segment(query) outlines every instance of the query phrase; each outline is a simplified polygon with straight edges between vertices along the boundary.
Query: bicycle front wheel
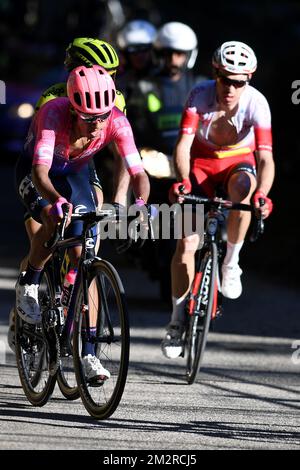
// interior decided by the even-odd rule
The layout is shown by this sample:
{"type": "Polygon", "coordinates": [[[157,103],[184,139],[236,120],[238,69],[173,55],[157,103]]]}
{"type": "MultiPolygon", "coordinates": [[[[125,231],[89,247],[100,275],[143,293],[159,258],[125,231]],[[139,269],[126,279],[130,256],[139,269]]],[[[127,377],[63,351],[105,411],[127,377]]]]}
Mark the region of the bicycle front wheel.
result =
{"type": "Polygon", "coordinates": [[[208,334],[217,291],[217,248],[215,243],[212,243],[210,247],[205,253],[201,263],[200,270],[196,275],[191,289],[190,302],[192,298],[192,305],[188,303],[189,313],[189,320],[186,333],[187,363],[186,370],[186,377],[188,384],[193,384],[200,368],[207,341],[208,334]],[[195,287],[195,282],[198,285],[195,287]]]}
{"type": "Polygon", "coordinates": [[[97,419],[106,419],[115,411],[121,399],[124,389],[127,376],[129,356],[129,325],[124,290],[117,272],[111,264],[103,260],[94,260],[86,270],[88,293],[88,305],[84,305],[84,297],[83,292],[85,281],[81,281],[76,300],[73,345],[74,365],[78,387],[83,404],[91,416],[97,419]],[[87,323],[91,323],[92,312],[96,312],[96,335],[94,339],[95,354],[102,364],[111,374],[110,378],[100,383],[91,383],[86,377],[82,359],[83,351],[83,343],[86,339],[87,333],[87,323]],[[87,322],[87,313],[89,317],[89,322],[87,322]]]}
{"type": "Polygon", "coordinates": [[[77,400],[80,396],[77,384],[74,368],[74,363],[72,354],[67,355],[67,354],[62,353],[60,359],[60,367],[57,374],[57,382],[60,390],[63,396],[68,400],[77,400]]]}
{"type": "MultiPolygon", "coordinates": [[[[25,322],[16,314],[16,329],[15,333],[16,353],[17,366],[23,390],[29,402],[35,406],[42,406],[46,404],[53,392],[56,381],[56,375],[49,374],[49,355],[48,346],[42,331],[41,324],[36,325],[32,325],[25,322]]],[[[42,311],[48,308],[51,302],[52,290],[50,278],[45,270],[39,289],[39,304],[42,311]]]]}

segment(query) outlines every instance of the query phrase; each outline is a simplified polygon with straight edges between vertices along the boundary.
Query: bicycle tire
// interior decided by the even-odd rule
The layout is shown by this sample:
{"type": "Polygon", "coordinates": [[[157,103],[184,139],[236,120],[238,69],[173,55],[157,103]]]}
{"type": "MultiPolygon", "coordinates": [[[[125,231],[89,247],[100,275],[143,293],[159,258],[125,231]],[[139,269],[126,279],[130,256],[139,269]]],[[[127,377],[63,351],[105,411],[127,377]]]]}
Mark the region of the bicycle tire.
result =
{"type": "MultiPolygon", "coordinates": [[[[97,336],[100,342],[96,343],[95,349],[97,357],[101,360],[101,364],[110,371],[111,377],[97,387],[91,386],[86,379],[81,359],[81,338],[83,326],[83,292],[82,294],[83,285],[82,281],[76,297],[73,345],[74,366],[80,395],[85,408],[92,417],[99,420],[107,418],[113,414],[120,402],[126,382],[128,368],[130,340],[129,331],[129,324],[124,289],[118,274],[114,267],[108,262],[104,260],[93,260],[87,269],[87,277],[88,287],[95,280],[97,288],[98,301],[97,316],[97,336]],[[113,337],[109,331],[109,325],[113,325],[114,333],[113,337]]],[[[93,300],[89,288],[89,309],[92,305],[93,300]]]]}
{"type": "Polygon", "coordinates": [[[217,287],[216,281],[217,275],[218,257],[216,244],[213,242],[203,256],[202,268],[202,277],[199,286],[197,295],[203,296],[204,289],[208,287],[208,292],[206,304],[203,308],[203,316],[195,313],[195,309],[190,313],[186,333],[187,362],[186,369],[186,378],[188,384],[193,384],[200,369],[206,345],[214,303],[215,291],[217,287]]]}
{"type": "MultiPolygon", "coordinates": [[[[47,344],[42,332],[40,325],[31,325],[25,322],[16,314],[15,346],[17,367],[22,387],[25,394],[29,402],[35,406],[43,406],[47,403],[53,392],[56,382],[56,374],[52,375],[49,372],[49,357],[47,349],[47,344]]],[[[45,306],[46,308],[47,298],[53,296],[53,291],[50,278],[45,270],[39,290],[39,303],[42,311],[45,306]]]]}
{"type": "MultiPolygon", "coordinates": [[[[71,364],[61,365],[57,373],[57,383],[61,393],[67,400],[72,401],[80,398],[80,394],[78,388],[76,379],[75,372],[71,371],[71,377],[70,377],[68,369],[73,367],[73,355],[68,358],[71,362],[71,364]]],[[[61,358],[61,363],[63,362],[63,358],[61,358]]]]}

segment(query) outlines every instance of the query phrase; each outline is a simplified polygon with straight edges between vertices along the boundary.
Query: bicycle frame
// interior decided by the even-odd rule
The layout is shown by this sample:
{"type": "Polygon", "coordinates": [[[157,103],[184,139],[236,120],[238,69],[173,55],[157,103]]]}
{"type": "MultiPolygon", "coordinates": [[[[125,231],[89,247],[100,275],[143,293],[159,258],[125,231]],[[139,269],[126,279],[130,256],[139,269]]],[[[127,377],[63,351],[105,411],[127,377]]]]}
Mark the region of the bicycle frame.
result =
{"type": "MultiPolygon", "coordinates": [[[[62,239],[66,224],[66,217],[67,211],[65,210],[63,222],[58,227],[52,239],[45,245],[53,250],[51,259],[48,263],[52,268],[52,280],[55,287],[55,303],[53,307],[58,314],[59,324],[60,345],[70,351],[70,340],[72,331],[75,309],[76,295],[81,282],[83,281],[84,285],[83,294],[83,305],[88,306],[88,287],[85,274],[86,263],[95,258],[94,243],[91,231],[92,226],[99,221],[109,218],[111,211],[101,211],[97,217],[94,213],[78,214],[73,214],[71,219],[80,219],[84,220],[84,226],[81,235],[75,237],[71,237],[67,239],[62,239]],[[74,286],[67,308],[67,315],[65,319],[60,301],[61,295],[60,268],[61,269],[60,255],[61,251],[71,248],[78,245],[82,245],[81,253],[78,264],[78,270],[74,286]]],[[[89,341],[90,339],[90,334],[89,315],[86,315],[86,329],[89,341]]]]}
{"type": "MultiPolygon", "coordinates": [[[[53,250],[51,262],[53,266],[53,279],[55,287],[55,304],[54,308],[59,309],[60,327],[60,345],[71,351],[70,341],[75,313],[76,299],[79,286],[83,283],[83,309],[85,314],[87,341],[92,342],[101,342],[101,337],[96,339],[90,335],[90,319],[88,313],[88,296],[89,288],[87,280],[86,271],[88,265],[91,259],[95,259],[95,245],[91,231],[92,226],[99,222],[116,221],[117,219],[111,210],[101,210],[97,215],[93,212],[81,214],[72,214],[71,218],[85,221],[81,235],[63,240],[64,229],[65,230],[68,211],[64,207],[64,218],[51,239],[46,245],[53,250]],[[77,274],[73,290],[68,303],[67,317],[64,318],[60,302],[61,294],[60,282],[56,281],[60,278],[60,251],[76,246],[81,244],[82,248],[77,269],[77,274]]],[[[105,336],[105,342],[109,343],[114,341],[114,331],[109,318],[107,305],[103,305],[104,314],[109,328],[109,337],[105,336]]],[[[103,293],[103,287],[100,280],[99,287],[103,293]]],[[[136,218],[129,215],[128,220],[133,220],[136,218]]]]}
{"type": "MultiPolygon", "coordinates": [[[[223,248],[220,253],[221,242],[220,233],[220,227],[225,221],[225,215],[221,210],[213,206],[211,206],[206,216],[205,231],[204,246],[200,249],[196,258],[196,262],[195,277],[188,305],[187,311],[189,315],[195,314],[196,315],[201,315],[201,301],[203,304],[203,292],[199,290],[203,276],[207,276],[208,285],[210,281],[210,272],[204,273],[201,267],[205,253],[211,248],[212,243],[216,244],[218,248],[218,258],[221,258],[223,252],[223,248]]],[[[216,315],[218,305],[218,274],[214,287],[214,299],[212,315],[212,319],[214,319],[216,315]]],[[[203,288],[207,287],[204,278],[203,288]]],[[[209,266],[207,268],[209,271],[209,266]]]]}
{"type": "MultiPolygon", "coordinates": [[[[252,206],[245,204],[232,202],[217,198],[211,199],[198,197],[193,195],[182,195],[184,202],[188,202],[194,204],[207,204],[207,209],[204,238],[204,245],[199,251],[198,258],[196,259],[195,274],[188,298],[187,306],[188,322],[186,327],[185,348],[187,351],[187,362],[186,377],[189,384],[193,383],[200,367],[205,348],[211,320],[215,318],[221,309],[221,301],[222,297],[219,279],[219,269],[220,261],[224,253],[224,242],[221,237],[221,232],[220,228],[224,223],[226,218],[224,213],[226,209],[253,211],[252,206]]],[[[256,239],[258,234],[263,228],[263,223],[261,218],[258,222],[258,228],[255,227],[255,236],[252,240],[256,239]]]]}

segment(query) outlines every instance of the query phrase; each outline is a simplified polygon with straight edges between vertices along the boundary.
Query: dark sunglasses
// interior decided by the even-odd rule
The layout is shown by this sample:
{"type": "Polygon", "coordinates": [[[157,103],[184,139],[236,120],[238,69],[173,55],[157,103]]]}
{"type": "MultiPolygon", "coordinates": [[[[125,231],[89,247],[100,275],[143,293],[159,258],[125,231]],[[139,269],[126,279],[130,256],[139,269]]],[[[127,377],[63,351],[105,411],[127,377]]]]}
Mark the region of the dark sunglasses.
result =
{"type": "Polygon", "coordinates": [[[219,74],[218,76],[218,80],[225,86],[233,86],[236,88],[240,88],[244,87],[248,82],[249,84],[249,80],[237,80],[231,79],[227,77],[224,75],[219,74]]]}
{"type": "Polygon", "coordinates": [[[106,121],[110,115],[111,113],[111,111],[101,115],[92,115],[84,113],[76,113],[79,115],[80,119],[87,123],[102,122],[106,121]]]}

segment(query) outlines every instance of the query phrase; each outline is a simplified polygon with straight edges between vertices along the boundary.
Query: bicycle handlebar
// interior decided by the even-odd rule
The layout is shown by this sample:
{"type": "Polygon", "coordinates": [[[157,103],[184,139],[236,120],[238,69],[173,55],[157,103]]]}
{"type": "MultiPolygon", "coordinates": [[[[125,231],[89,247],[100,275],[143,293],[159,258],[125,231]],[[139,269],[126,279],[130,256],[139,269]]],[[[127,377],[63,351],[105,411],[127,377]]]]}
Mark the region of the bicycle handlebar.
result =
{"type": "MultiPolygon", "coordinates": [[[[101,210],[97,212],[94,211],[82,213],[74,213],[70,216],[72,220],[81,220],[88,223],[103,222],[108,220],[118,222],[125,220],[128,222],[136,220],[136,215],[124,215],[116,214],[113,210],[107,209],[109,210],[101,210]]],[[[61,222],[57,225],[55,231],[52,236],[48,241],[44,243],[44,247],[51,250],[56,246],[58,242],[64,239],[64,234],[68,218],[69,210],[70,205],[66,203],[62,205],[63,214],[63,218],[61,222]]],[[[151,240],[155,242],[154,231],[153,226],[151,218],[151,211],[150,206],[146,205],[148,217],[148,226],[151,240]]]]}
{"type": "MultiPolygon", "coordinates": [[[[181,194],[180,197],[184,198],[184,202],[190,202],[196,204],[207,204],[214,207],[217,209],[225,208],[223,209],[247,211],[250,212],[255,213],[255,209],[252,205],[248,204],[238,203],[234,203],[231,201],[216,197],[212,198],[197,196],[190,194],[181,194]]],[[[249,238],[251,242],[255,242],[264,232],[264,221],[261,214],[260,217],[255,217],[254,222],[253,228],[249,238]]],[[[261,208],[265,203],[264,199],[260,198],[259,201],[261,208]]],[[[184,187],[178,188],[183,192],[184,187]]]]}
{"type": "Polygon", "coordinates": [[[212,198],[201,197],[189,194],[188,195],[182,194],[183,195],[179,196],[184,198],[184,202],[189,202],[201,204],[209,204],[216,207],[217,208],[223,208],[233,210],[252,211],[254,210],[252,206],[247,204],[239,203],[234,203],[231,201],[216,197],[212,198]]]}

